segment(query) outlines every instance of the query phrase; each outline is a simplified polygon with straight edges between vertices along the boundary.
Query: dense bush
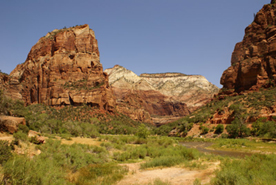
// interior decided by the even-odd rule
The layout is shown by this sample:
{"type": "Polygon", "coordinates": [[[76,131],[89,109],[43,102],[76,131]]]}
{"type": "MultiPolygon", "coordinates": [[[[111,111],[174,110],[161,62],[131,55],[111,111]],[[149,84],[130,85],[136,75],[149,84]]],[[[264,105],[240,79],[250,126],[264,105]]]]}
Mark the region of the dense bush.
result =
{"type": "Polygon", "coordinates": [[[230,138],[245,137],[250,135],[250,129],[246,127],[246,125],[237,117],[233,120],[235,121],[232,121],[231,125],[226,126],[226,129],[228,133],[230,138]]]}
{"type": "Polygon", "coordinates": [[[143,124],[141,124],[138,128],[138,130],[136,134],[139,138],[143,138],[146,139],[149,135],[150,133],[148,128],[143,124]]]}
{"type": "Polygon", "coordinates": [[[78,185],[82,185],[99,184],[113,184],[118,181],[122,179],[123,177],[128,171],[125,167],[116,165],[114,164],[93,164],[86,167],[81,168],[79,171],[79,175],[77,179],[74,183],[78,185]]]}
{"type": "Polygon", "coordinates": [[[29,130],[29,129],[26,125],[20,124],[19,123],[18,130],[21,130],[23,133],[28,134],[29,130]]]}
{"type": "Polygon", "coordinates": [[[11,149],[9,145],[8,141],[6,141],[0,140],[0,164],[1,166],[4,162],[8,161],[8,159],[12,157],[11,149]]]}
{"type": "Polygon", "coordinates": [[[197,150],[193,149],[189,149],[183,146],[178,146],[172,147],[173,146],[166,148],[159,148],[160,151],[157,151],[153,149],[153,148],[148,151],[149,154],[147,154],[153,158],[153,159],[142,164],[141,167],[142,168],[146,168],[155,167],[159,166],[168,167],[183,163],[186,161],[190,161],[196,159],[200,156],[200,154],[197,150]]]}
{"type": "Polygon", "coordinates": [[[51,140],[47,140],[46,144],[42,145],[39,147],[42,152],[43,153],[39,155],[39,157],[44,158],[50,158],[55,161],[55,163],[59,164],[59,166],[65,167],[71,169],[77,169],[85,166],[92,163],[100,163],[104,162],[106,158],[107,152],[104,148],[96,146],[92,146],[79,144],[67,145],[61,145],[61,141],[51,140]]]}
{"type": "Polygon", "coordinates": [[[62,184],[66,184],[65,175],[65,174],[61,167],[56,164],[51,158],[42,158],[38,157],[34,159],[30,159],[29,157],[16,155],[13,159],[11,159],[6,163],[3,165],[4,173],[3,184],[26,184],[41,185],[62,184]]]}
{"type": "MultiPolygon", "coordinates": [[[[38,131],[42,133],[53,134],[71,134],[72,136],[97,137],[99,133],[104,134],[134,134],[137,132],[138,128],[141,123],[132,120],[128,117],[120,114],[118,115],[105,115],[94,112],[98,111],[91,107],[86,105],[78,106],[79,107],[67,106],[58,110],[41,104],[37,104],[28,106],[24,116],[27,122],[28,127],[32,130],[38,131]],[[92,114],[95,117],[91,117],[92,114]]],[[[154,126],[147,125],[148,129],[154,126]]]]}
{"type": "Polygon", "coordinates": [[[74,172],[91,164],[101,164],[106,162],[108,153],[105,149],[101,147],[78,144],[68,145],[62,145],[60,141],[54,140],[47,140],[46,144],[41,145],[37,146],[42,152],[39,156],[34,156],[32,160],[27,156],[20,156],[16,155],[8,160],[3,166],[4,176],[3,182],[5,182],[4,184],[34,184],[40,185],[49,184],[69,184],[66,179],[67,173],[71,171],[74,172]]]}
{"type": "Polygon", "coordinates": [[[17,132],[13,134],[13,136],[15,139],[16,140],[27,141],[28,139],[28,135],[22,131],[21,130],[17,131],[17,132]]]}
{"type": "Polygon", "coordinates": [[[260,119],[257,120],[257,121],[252,124],[252,128],[251,131],[252,135],[257,136],[259,136],[271,138],[275,138],[276,136],[276,122],[272,121],[267,121],[260,119]]]}
{"type": "Polygon", "coordinates": [[[248,157],[243,160],[225,160],[221,166],[221,170],[216,172],[216,177],[213,179],[211,184],[216,185],[249,185],[254,184],[267,185],[271,185],[276,184],[275,172],[276,170],[276,155],[267,155],[255,154],[254,156],[248,157]]]}
{"type": "Polygon", "coordinates": [[[201,135],[207,134],[209,132],[209,128],[205,126],[202,126],[201,131],[201,135]]]}
{"type": "Polygon", "coordinates": [[[159,127],[153,129],[154,134],[160,135],[163,136],[167,136],[172,129],[169,125],[165,124],[167,125],[162,125],[159,127]]]}
{"type": "Polygon", "coordinates": [[[215,134],[219,134],[223,133],[224,129],[224,126],[221,124],[220,124],[216,126],[215,130],[215,134]]]}
{"type": "Polygon", "coordinates": [[[146,157],[152,158],[152,160],[145,163],[143,167],[144,168],[156,166],[171,166],[195,159],[196,159],[201,155],[198,151],[194,149],[188,149],[184,146],[176,145],[176,140],[166,137],[148,137],[143,144],[138,145],[134,147],[126,144],[137,143],[138,138],[132,137],[128,140],[121,136],[104,136],[105,139],[110,141],[112,143],[106,146],[110,148],[115,148],[120,149],[116,146],[121,145],[120,150],[123,150],[118,152],[114,152],[113,157],[114,160],[122,162],[132,159],[143,159],[146,157]]]}
{"type": "Polygon", "coordinates": [[[189,131],[190,131],[193,126],[193,124],[191,121],[190,124],[187,120],[183,120],[185,121],[180,122],[178,127],[176,128],[178,128],[180,133],[182,132],[182,136],[186,136],[188,132],[189,131]]]}

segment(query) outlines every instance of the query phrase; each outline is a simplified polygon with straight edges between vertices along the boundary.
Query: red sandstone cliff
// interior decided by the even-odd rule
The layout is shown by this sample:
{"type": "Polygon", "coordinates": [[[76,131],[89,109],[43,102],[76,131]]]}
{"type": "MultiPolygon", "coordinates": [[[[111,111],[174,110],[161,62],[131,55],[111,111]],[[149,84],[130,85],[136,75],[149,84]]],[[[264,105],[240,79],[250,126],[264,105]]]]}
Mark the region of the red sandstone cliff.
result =
{"type": "Polygon", "coordinates": [[[221,83],[224,89],[239,92],[246,90],[252,90],[257,89],[261,87],[266,87],[276,83],[276,78],[276,12],[276,4],[271,1],[271,4],[264,5],[262,9],[257,13],[254,20],[245,30],[245,35],[242,42],[237,43],[234,50],[232,54],[231,65],[228,69],[223,72],[221,79],[221,83]]]}
{"type": "Polygon", "coordinates": [[[53,31],[40,39],[31,49],[26,60],[23,64],[19,64],[11,73],[9,79],[9,87],[7,90],[8,95],[14,99],[20,99],[24,101],[26,105],[36,103],[42,103],[53,106],[66,105],[77,105],[86,104],[110,111],[114,111],[115,101],[112,91],[108,83],[108,76],[103,70],[99,57],[98,45],[93,30],[90,29],[88,25],[83,25],[70,28],[53,31]]]}

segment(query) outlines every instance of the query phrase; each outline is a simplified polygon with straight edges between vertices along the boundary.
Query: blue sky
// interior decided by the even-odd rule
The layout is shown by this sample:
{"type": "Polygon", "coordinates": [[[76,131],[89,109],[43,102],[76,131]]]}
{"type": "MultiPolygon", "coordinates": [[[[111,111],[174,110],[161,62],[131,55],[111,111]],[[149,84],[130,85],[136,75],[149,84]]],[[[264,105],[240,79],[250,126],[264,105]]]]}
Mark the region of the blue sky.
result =
{"type": "Polygon", "coordinates": [[[90,28],[94,30],[98,41],[101,60],[104,69],[112,67],[117,64],[121,65],[137,74],[146,73],[179,72],[187,74],[199,74],[204,76],[211,82],[220,87],[220,78],[224,70],[230,66],[231,57],[235,44],[243,39],[245,29],[253,20],[253,15],[259,11],[264,4],[268,4],[271,0],[196,0],[80,0],[12,0],[1,0],[0,5],[0,69],[4,72],[9,73],[20,63],[24,62],[31,48],[40,38],[52,30],[84,24],[89,24],[90,28]]]}

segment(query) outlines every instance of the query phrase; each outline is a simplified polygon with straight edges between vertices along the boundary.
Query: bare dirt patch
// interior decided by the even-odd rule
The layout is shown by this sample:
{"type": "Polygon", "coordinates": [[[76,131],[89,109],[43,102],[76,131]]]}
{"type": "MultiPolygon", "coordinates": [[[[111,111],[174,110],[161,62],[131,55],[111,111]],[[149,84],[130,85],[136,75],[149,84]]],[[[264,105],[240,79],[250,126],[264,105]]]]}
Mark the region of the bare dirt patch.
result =
{"type": "Polygon", "coordinates": [[[191,170],[187,168],[176,167],[164,168],[154,169],[144,170],[140,170],[140,164],[142,163],[122,164],[125,165],[129,168],[129,173],[124,179],[117,183],[117,185],[124,185],[126,184],[131,185],[135,185],[140,184],[138,185],[148,184],[154,182],[155,179],[159,179],[164,182],[169,182],[170,184],[177,185],[181,185],[183,184],[188,185],[192,185],[194,181],[196,178],[200,179],[202,184],[204,184],[209,183],[213,175],[212,175],[216,169],[218,169],[220,162],[213,162],[208,164],[208,168],[201,170],[191,170]]]}

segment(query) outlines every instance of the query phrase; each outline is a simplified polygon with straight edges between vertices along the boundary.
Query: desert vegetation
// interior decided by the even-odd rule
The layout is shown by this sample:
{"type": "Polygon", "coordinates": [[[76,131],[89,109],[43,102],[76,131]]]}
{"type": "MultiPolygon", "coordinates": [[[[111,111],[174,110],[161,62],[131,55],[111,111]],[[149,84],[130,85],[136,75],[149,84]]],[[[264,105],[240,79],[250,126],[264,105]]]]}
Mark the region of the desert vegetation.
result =
{"type": "MultiPolygon", "coordinates": [[[[219,157],[212,155],[202,153],[195,149],[187,148],[180,143],[190,141],[192,139],[147,135],[145,138],[143,134],[129,135],[100,135],[92,139],[99,144],[62,144],[60,138],[53,134],[51,138],[47,139],[46,143],[42,144],[36,144],[32,143],[27,139],[15,136],[14,142],[0,141],[1,145],[0,149],[1,157],[1,174],[0,176],[2,184],[115,184],[125,177],[136,173],[128,169],[125,163],[140,163],[140,170],[173,167],[203,170],[208,168],[208,164],[217,161],[221,161],[220,170],[214,172],[215,176],[210,182],[210,184],[271,184],[275,183],[274,168],[276,157],[272,154],[254,154],[245,158],[237,158],[219,157]],[[40,151],[40,154],[29,156],[32,151],[40,151]],[[24,154],[17,154],[18,147],[23,150],[24,154]]],[[[196,139],[197,141],[214,142],[214,148],[225,148],[234,150],[238,150],[244,147],[253,148],[259,146],[275,152],[274,144],[251,141],[244,139],[237,140],[229,139],[218,139],[214,140],[196,139]]],[[[171,183],[156,179],[153,184],[169,184],[171,183]]],[[[193,183],[201,184],[201,179],[196,178],[193,183]]],[[[144,132],[144,126],[140,127],[139,132],[144,132]]]]}
{"type": "MultiPolygon", "coordinates": [[[[208,183],[216,185],[221,184],[275,184],[275,143],[262,142],[262,138],[275,138],[275,122],[263,118],[255,120],[250,129],[246,127],[245,118],[245,103],[232,103],[229,107],[235,117],[232,123],[227,126],[219,124],[215,127],[209,128],[202,122],[210,112],[203,112],[208,107],[212,110],[217,111],[216,107],[221,107],[220,102],[207,105],[192,115],[183,118],[173,123],[156,128],[150,125],[134,121],[123,115],[117,114],[108,115],[98,112],[95,108],[85,105],[77,107],[69,106],[54,108],[40,104],[24,107],[22,102],[11,100],[5,97],[1,90],[0,103],[1,114],[26,117],[26,125],[20,125],[17,132],[13,134],[11,142],[0,140],[0,184],[116,184],[127,176],[135,175],[135,171],[130,171],[126,164],[139,164],[139,170],[149,170],[176,167],[180,169],[186,169],[202,171],[219,160],[221,170],[211,171],[214,176],[208,183]],[[247,158],[237,158],[217,156],[200,152],[196,149],[183,146],[183,142],[212,142],[210,147],[214,150],[241,151],[250,154],[247,158]],[[199,125],[201,135],[212,132],[221,138],[197,138],[186,135],[195,125],[199,125]],[[74,137],[89,138],[94,142],[66,144],[62,141],[74,141],[74,137]],[[36,136],[28,137],[29,130],[34,130],[47,139],[43,145],[36,136]],[[177,128],[180,137],[167,137],[172,128],[177,128]],[[253,139],[230,139],[240,137],[253,136],[253,139]],[[230,138],[222,138],[224,133],[230,138]]],[[[168,180],[157,179],[147,184],[171,184],[168,180]]],[[[201,178],[194,178],[194,184],[201,184],[201,178]]],[[[231,97],[229,102],[238,101],[238,97],[231,97]]]]}

